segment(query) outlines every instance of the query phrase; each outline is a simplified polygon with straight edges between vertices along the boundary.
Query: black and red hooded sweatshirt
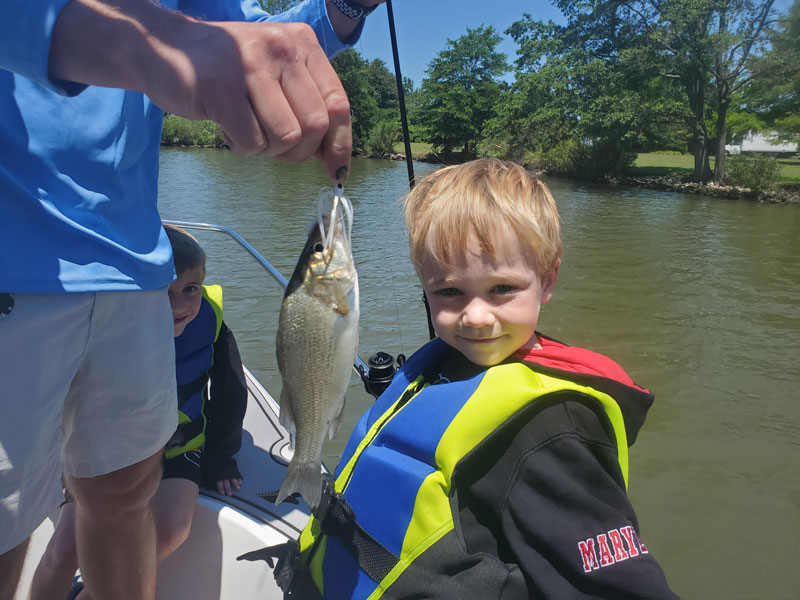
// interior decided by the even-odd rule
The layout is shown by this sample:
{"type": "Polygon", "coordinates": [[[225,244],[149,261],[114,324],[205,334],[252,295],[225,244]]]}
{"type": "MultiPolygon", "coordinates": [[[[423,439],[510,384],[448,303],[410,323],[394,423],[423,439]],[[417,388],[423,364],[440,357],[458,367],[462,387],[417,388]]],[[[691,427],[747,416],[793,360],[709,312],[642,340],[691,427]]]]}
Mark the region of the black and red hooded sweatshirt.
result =
{"type": "MultiPolygon", "coordinates": [[[[571,390],[539,398],[497,431],[461,462],[453,476],[455,527],[469,554],[489,553],[523,575],[529,598],[569,599],[573,598],[644,599],[675,598],[658,563],[645,544],[646,532],[642,532],[627,493],[617,456],[615,437],[611,424],[596,398],[571,390]]],[[[585,349],[569,346],[538,334],[542,348],[520,351],[507,360],[520,362],[543,374],[579,383],[612,396],[622,410],[629,446],[634,442],[654,398],[648,390],[635,384],[619,365],[607,357],[585,349]]],[[[484,368],[469,362],[453,349],[439,365],[440,376],[450,381],[471,377],[484,368]]]]}

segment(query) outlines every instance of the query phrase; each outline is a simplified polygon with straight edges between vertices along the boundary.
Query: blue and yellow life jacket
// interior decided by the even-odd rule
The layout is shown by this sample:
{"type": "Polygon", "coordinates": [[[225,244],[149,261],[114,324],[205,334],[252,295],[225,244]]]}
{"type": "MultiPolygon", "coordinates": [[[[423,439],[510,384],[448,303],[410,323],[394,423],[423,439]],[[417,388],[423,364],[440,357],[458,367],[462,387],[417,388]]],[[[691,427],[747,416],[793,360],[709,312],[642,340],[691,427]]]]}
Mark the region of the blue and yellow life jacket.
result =
{"type": "MultiPolygon", "coordinates": [[[[422,590],[430,592],[439,585],[453,591],[453,574],[461,572],[463,565],[486,561],[467,586],[468,598],[497,597],[496,590],[508,590],[508,570],[496,560],[469,556],[455,534],[451,497],[453,474],[460,462],[527,406],[541,398],[560,391],[574,391],[599,403],[599,409],[607,415],[615,436],[620,469],[627,486],[628,446],[622,411],[614,399],[601,391],[535,370],[526,362],[509,362],[492,367],[471,378],[461,381],[431,385],[423,380],[423,371],[438,361],[448,347],[438,338],[413,355],[396,375],[391,385],[357,424],[340,461],[334,487],[347,509],[336,517],[339,534],[323,535],[319,519],[312,517],[300,538],[300,561],[308,568],[303,570],[327,600],[414,596],[422,590]],[[352,515],[358,527],[342,526],[343,515],[352,515]]],[[[325,532],[333,532],[326,523],[325,532]]]]}
{"type": "Polygon", "coordinates": [[[213,345],[219,335],[223,319],[222,287],[218,285],[203,286],[201,305],[197,316],[187,325],[182,334],[175,339],[176,378],[178,389],[178,403],[179,425],[165,452],[165,458],[172,458],[181,454],[201,447],[205,440],[206,417],[203,410],[207,397],[208,372],[213,362],[213,345]]]}

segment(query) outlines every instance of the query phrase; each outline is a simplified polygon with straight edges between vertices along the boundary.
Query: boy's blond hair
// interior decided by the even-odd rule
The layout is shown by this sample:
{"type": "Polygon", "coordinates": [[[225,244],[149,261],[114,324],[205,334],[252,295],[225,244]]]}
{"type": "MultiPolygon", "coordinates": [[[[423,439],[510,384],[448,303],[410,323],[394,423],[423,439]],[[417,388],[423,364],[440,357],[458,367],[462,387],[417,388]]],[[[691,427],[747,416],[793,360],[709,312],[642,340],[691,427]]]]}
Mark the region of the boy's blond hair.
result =
{"type": "Polygon", "coordinates": [[[470,234],[474,232],[484,250],[494,257],[497,250],[492,242],[494,227],[510,226],[520,241],[530,249],[534,268],[542,277],[556,266],[562,251],[560,220],[555,201],[546,185],[522,167],[514,163],[492,159],[479,159],[464,164],[443,168],[423,178],[403,200],[409,238],[411,259],[418,273],[426,255],[438,263],[450,266],[468,250],[467,244],[470,234]]]}
{"type": "Polygon", "coordinates": [[[201,267],[204,275],[205,275],[206,254],[195,238],[190,234],[181,228],[170,224],[164,224],[164,228],[168,237],[172,247],[175,270],[178,275],[189,269],[197,267],[201,267]]]}

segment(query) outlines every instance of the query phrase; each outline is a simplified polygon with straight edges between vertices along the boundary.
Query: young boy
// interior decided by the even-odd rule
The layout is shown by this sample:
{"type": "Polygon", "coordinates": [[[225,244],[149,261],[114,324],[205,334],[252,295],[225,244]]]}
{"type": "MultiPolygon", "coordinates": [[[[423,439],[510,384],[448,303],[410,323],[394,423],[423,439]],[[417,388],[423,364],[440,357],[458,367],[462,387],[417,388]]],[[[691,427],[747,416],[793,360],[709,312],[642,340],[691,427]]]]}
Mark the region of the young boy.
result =
{"type": "Polygon", "coordinates": [[[494,160],[481,160],[442,169],[424,178],[404,200],[412,260],[422,284],[438,337],[414,354],[397,373],[391,385],[357,424],[338,466],[334,489],[302,534],[290,584],[296,596],[336,599],[389,598],[469,599],[568,598],[673,598],[661,569],[640,539],[637,518],[627,496],[628,446],[633,443],[654,396],[634,383],[615,362],[601,355],[552,340],[536,332],[541,305],[551,300],[561,259],[560,221],[555,202],[546,186],[518,165],[494,160]]]}
{"type": "MultiPolygon", "coordinates": [[[[189,535],[200,485],[230,496],[240,489],[242,478],[234,455],[240,449],[247,394],[241,359],[234,337],[222,319],[222,289],[218,286],[204,286],[206,255],[194,237],[178,227],[164,225],[172,246],[177,277],[169,287],[169,298],[173,313],[178,394],[179,427],[165,448],[162,479],[153,501],[157,538],[157,559],[159,563],[179,548],[189,535]],[[211,382],[211,395],[207,394],[209,378],[211,382]]],[[[31,600],[47,600],[66,597],[78,566],[78,558],[75,543],[74,507],[68,499],[61,509],[58,524],[34,576],[30,593],[31,600]]],[[[76,583],[69,598],[89,599],[91,591],[76,583]]]]}

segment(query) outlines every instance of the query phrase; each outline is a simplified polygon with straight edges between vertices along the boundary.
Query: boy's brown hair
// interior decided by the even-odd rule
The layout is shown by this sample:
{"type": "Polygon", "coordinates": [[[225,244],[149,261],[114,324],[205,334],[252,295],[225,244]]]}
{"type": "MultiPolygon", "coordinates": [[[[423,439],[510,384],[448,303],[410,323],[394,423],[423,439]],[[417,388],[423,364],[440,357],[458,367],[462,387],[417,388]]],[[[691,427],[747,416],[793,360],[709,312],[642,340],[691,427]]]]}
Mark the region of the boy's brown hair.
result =
{"type": "Polygon", "coordinates": [[[492,241],[493,227],[511,227],[519,239],[530,250],[534,268],[543,276],[558,264],[562,251],[560,219],[554,198],[545,184],[522,167],[514,163],[495,159],[479,159],[463,164],[443,168],[423,178],[403,199],[409,239],[411,259],[418,273],[425,255],[441,264],[452,265],[466,250],[470,234],[474,232],[484,250],[494,257],[496,250],[492,241]]]}
{"type": "Polygon", "coordinates": [[[188,269],[197,267],[201,267],[204,275],[205,275],[206,254],[195,238],[190,234],[181,228],[170,224],[164,224],[164,228],[171,244],[173,252],[173,257],[176,273],[179,275],[188,269]]]}

